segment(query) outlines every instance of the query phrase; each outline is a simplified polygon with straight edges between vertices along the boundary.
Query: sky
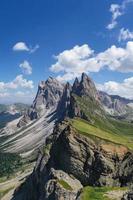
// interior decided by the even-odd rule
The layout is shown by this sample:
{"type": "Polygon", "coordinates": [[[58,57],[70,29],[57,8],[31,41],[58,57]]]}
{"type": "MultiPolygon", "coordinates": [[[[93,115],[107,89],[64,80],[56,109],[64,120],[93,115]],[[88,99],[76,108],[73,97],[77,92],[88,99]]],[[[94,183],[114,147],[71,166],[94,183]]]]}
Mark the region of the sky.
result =
{"type": "Polygon", "coordinates": [[[98,89],[106,92],[110,94],[114,94],[133,99],[133,25],[132,21],[133,15],[133,0],[22,0],[1,0],[0,3],[0,103],[11,103],[16,102],[31,103],[36,95],[38,84],[41,80],[45,80],[50,76],[52,76],[63,82],[69,81],[72,82],[76,76],[80,77],[83,72],[87,73],[95,82],[98,89]]]}

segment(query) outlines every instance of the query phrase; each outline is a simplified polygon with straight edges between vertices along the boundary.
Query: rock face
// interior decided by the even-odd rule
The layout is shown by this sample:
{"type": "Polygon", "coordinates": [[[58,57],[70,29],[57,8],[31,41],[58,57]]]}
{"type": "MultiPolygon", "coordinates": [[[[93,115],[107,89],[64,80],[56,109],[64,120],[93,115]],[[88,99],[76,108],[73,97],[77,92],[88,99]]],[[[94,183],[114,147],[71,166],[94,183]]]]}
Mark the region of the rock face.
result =
{"type": "Polygon", "coordinates": [[[125,186],[130,184],[133,180],[133,168],[131,167],[133,164],[133,154],[127,150],[123,153],[120,146],[118,147],[116,152],[106,151],[108,145],[110,146],[115,144],[106,143],[106,149],[104,146],[105,141],[94,140],[83,135],[78,133],[76,130],[71,127],[71,125],[65,122],[56,127],[52,136],[47,139],[45,148],[41,150],[36,166],[32,174],[27,181],[14,195],[13,200],[23,200],[21,199],[30,200],[56,200],[75,200],[80,199],[81,190],[83,186],[89,185],[94,186],[125,186]]]}
{"type": "Polygon", "coordinates": [[[60,100],[57,108],[58,114],[60,117],[58,118],[63,119],[65,118],[63,117],[69,117],[69,113],[70,115],[69,111],[71,102],[71,98],[72,86],[68,83],[67,82],[64,88],[63,94],[60,100]]]}
{"type": "Polygon", "coordinates": [[[83,73],[80,81],[76,78],[72,86],[68,83],[66,85],[64,89],[64,91],[59,103],[58,108],[59,113],[62,115],[62,119],[64,119],[66,117],[78,117],[91,121],[91,115],[93,114],[95,115],[96,113],[100,115],[102,115],[102,113],[104,110],[104,109],[100,101],[99,100],[99,94],[97,90],[93,81],[84,73],[83,73]],[[82,108],[81,104],[84,104],[85,106],[84,102],[87,102],[86,106],[87,108],[87,110],[93,110],[88,115],[84,114],[86,113],[85,110],[86,110],[84,106],[82,108]]]}
{"type": "Polygon", "coordinates": [[[78,92],[79,90],[79,95],[82,96],[88,96],[93,99],[98,100],[98,92],[93,81],[84,73],[83,72],[81,79],[81,81],[79,85],[78,92]]]}
{"type": "Polygon", "coordinates": [[[124,195],[122,199],[123,200],[133,200],[133,185],[132,188],[125,194],[124,195]]]}
{"type": "Polygon", "coordinates": [[[55,79],[51,77],[49,77],[45,82],[43,81],[39,84],[38,91],[35,99],[33,103],[33,107],[35,108],[39,108],[39,107],[44,105],[46,108],[50,108],[49,107],[54,105],[58,103],[62,95],[63,89],[64,89],[64,85],[60,83],[60,82],[55,79]]]}
{"type": "Polygon", "coordinates": [[[133,118],[133,110],[130,106],[130,105],[133,101],[133,100],[131,100],[124,98],[121,97],[116,95],[108,95],[107,93],[100,91],[99,93],[99,97],[101,102],[105,109],[110,115],[119,116],[119,118],[128,119],[130,122],[133,118]]]}
{"type": "Polygon", "coordinates": [[[37,94],[33,103],[28,111],[20,121],[18,124],[18,127],[21,127],[25,125],[30,121],[38,118],[44,115],[45,112],[52,107],[54,107],[56,108],[61,97],[63,93],[64,85],[62,84],[54,78],[50,77],[44,82],[45,81],[41,81],[39,85],[38,84],[38,89],[37,94]]]}

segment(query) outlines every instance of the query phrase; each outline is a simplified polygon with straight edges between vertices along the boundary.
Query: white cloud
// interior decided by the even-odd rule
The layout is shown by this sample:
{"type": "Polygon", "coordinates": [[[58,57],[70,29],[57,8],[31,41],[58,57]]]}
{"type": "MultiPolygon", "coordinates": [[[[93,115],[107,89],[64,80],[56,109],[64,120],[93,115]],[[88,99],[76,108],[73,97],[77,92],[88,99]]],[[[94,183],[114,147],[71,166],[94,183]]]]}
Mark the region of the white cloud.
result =
{"type": "Polygon", "coordinates": [[[87,44],[85,44],[81,46],[76,45],[78,46],[73,47],[73,49],[67,50],[64,51],[57,56],[55,56],[55,59],[57,59],[57,63],[51,66],[51,71],[57,72],[62,71],[66,71],[68,72],[72,70],[70,69],[76,66],[74,65],[78,65],[79,69],[80,70],[81,65],[79,65],[83,63],[79,63],[80,61],[83,62],[89,57],[93,54],[93,52],[87,44]],[[70,63],[70,68],[69,66],[70,63]]]}
{"type": "Polygon", "coordinates": [[[0,91],[4,90],[4,82],[0,82],[0,91]]]}
{"type": "Polygon", "coordinates": [[[107,29],[112,29],[116,27],[117,23],[117,21],[116,21],[118,17],[122,15],[121,6],[117,4],[111,4],[110,9],[111,14],[112,12],[112,18],[111,23],[107,25],[107,29]]]}
{"type": "Polygon", "coordinates": [[[127,6],[129,3],[133,3],[133,0],[123,0],[121,4],[120,5],[118,4],[111,4],[109,11],[112,13],[112,17],[111,21],[107,26],[106,28],[110,30],[115,28],[116,27],[118,23],[117,21],[119,17],[125,13],[125,10],[127,6]]]}
{"type": "Polygon", "coordinates": [[[30,53],[34,53],[39,47],[38,43],[36,46],[35,44],[35,47],[28,46],[25,42],[19,42],[15,44],[12,49],[14,50],[12,51],[26,51],[30,53]]]}
{"type": "Polygon", "coordinates": [[[59,75],[55,78],[61,82],[71,81],[72,80],[76,77],[80,77],[81,74],[79,72],[79,74],[71,72],[72,73],[67,73],[61,76],[62,75],[59,75]]]}
{"type": "Polygon", "coordinates": [[[57,73],[61,72],[58,74],[57,78],[62,81],[72,80],[75,76],[79,77],[83,71],[87,73],[92,72],[98,72],[105,67],[113,71],[117,71],[125,73],[129,72],[133,72],[133,42],[131,41],[127,43],[125,48],[117,47],[114,45],[109,48],[106,50],[97,54],[94,54],[94,52],[87,44],[80,46],[76,46],[69,50],[66,50],[61,53],[57,56],[54,58],[57,60],[56,63],[51,66],[50,69],[53,72],[57,73]]]}
{"type": "Polygon", "coordinates": [[[26,44],[27,43],[21,42],[16,43],[13,47],[13,50],[16,51],[29,51],[30,50],[26,44]]]}
{"type": "Polygon", "coordinates": [[[39,47],[38,43],[37,45],[34,45],[36,46],[32,48],[32,46],[30,49],[30,53],[34,53],[39,47]]]}
{"type": "Polygon", "coordinates": [[[10,95],[9,93],[5,92],[1,93],[3,92],[0,92],[0,98],[3,98],[11,96],[10,95]]]}
{"type": "Polygon", "coordinates": [[[23,75],[18,75],[13,81],[4,83],[5,82],[0,82],[0,91],[4,91],[8,89],[12,89],[15,90],[13,89],[24,88],[30,89],[34,88],[33,81],[31,80],[25,80],[27,79],[23,78],[23,75]]]}
{"type": "Polygon", "coordinates": [[[97,84],[97,87],[99,90],[107,92],[109,94],[117,95],[127,98],[133,99],[133,77],[132,77],[125,79],[123,82],[119,83],[120,82],[110,81],[106,82],[103,84],[97,84]]]}
{"type": "Polygon", "coordinates": [[[123,28],[121,29],[120,30],[120,31],[118,39],[119,42],[124,41],[129,39],[132,40],[133,38],[133,32],[129,31],[129,29],[125,29],[123,28]]]}
{"type": "Polygon", "coordinates": [[[32,80],[28,80],[23,77],[23,75],[17,75],[15,79],[9,82],[0,82],[0,103],[12,103],[16,102],[31,103],[35,94],[33,90],[34,86],[33,82],[32,80]]]}
{"type": "Polygon", "coordinates": [[[19,66],[22,70],[24,74],[30,75],[31,73],[32,75],[32,68],[30,64],[27,60],[24,60],[24,62],[22,62],[19,66]]]}
{"type": "Polygon", "coordinates": [[[6,92],[4,93],[0,92],[0,103],[7,104],[15,103],[18,102],[30,104],[33,102],[35,96],[35,92],[31,90],[32,91],[20,91],[18,90],[17,92],[13,92],[9,91],[11,92],[6,92]]]}

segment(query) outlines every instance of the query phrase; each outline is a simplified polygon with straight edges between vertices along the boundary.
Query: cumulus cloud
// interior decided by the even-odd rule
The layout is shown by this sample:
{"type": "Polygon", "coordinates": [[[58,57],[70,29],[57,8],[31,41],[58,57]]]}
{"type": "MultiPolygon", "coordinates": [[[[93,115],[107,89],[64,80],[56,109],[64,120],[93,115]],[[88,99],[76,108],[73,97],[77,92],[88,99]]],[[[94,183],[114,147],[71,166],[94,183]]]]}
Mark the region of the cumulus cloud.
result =
{"type": "Polygon", "coordinates": [[[19,102],[28,103],[32,101],[35,95],[33,91],[34,85],[32,80],[28,80],[24,78],[22,74],[21,74],[17,76],[15,76],[17,77],[13,80],[9,82],[0,82],[0,103],[6,103],[19,102]]]}
{"type": "Polygon", "coordinates": [[[39,47],[38,43],[36,46],[35,44],[35,47],[28,46],[25,42],[19,42],[15,44],[12,49],[14,50],[12,51],[26,51],[30,53],[34,53],[39,47]]]}
{"type": "Polygon", "coordinates": [[[6,92],[4,93],[0,92],[0,103],[9,104],[19,102],[30,104],[32,103],[30,102],[33,102],[35,95],[36,94],[32,91],[23,91],[25,92],[21,91],[13,92],[9,91],[11,92],[6,92]]]}
{"type": "Polygon", "coordinates": [[[132,33],[129,29],[125,29],[123,28],[121,29],[120,30],[120,31],[118,39],[119,42],[124,41],[129,39],[132,40],[133,38],[133,31],[132,33]]]}
{"type": "Polygon", "coordinates": [[[125,13],[125,10],[127,6],[129,3],[133,3],[133,0],[123,0],[122,4],[118,5],[120,4],[111,4],[109,11],[111,12],[112,16],[111,22],[108,24],[106,28],[110,30],[115,28],[117,26],[118,22],[117,21],[119,17],[125,13]]]}
{"type": "Polygon", "coordinates": [[[32,80],[28,80],[23,77],[23,75],[18,75],[14,80],[10,82],[5,82],[7,83],[3,82],[0,82],[0,91],[4,91],[8,89],[12,89],[25,88],[30,89],[34,88],[33,82],[32,80]]]}
{"type": "Polygon", "coordinates": [[[22,70],[23,73],[28,75],[32,74],[32,68],[30,64],[27,60],[24,60],[19,66],[22,70]]]}
{"type": "Polygon", "coordinates": [[[97,84],[97,87],[99,90],[107,92],[109,94],[117,95],[127,98],[133,99],[133,77],[129,77],[129,78],[123,80],[125,81],[118,83],[120,82],[110,81],[106,82],[103,84],[97,84]]]}
{"type": "Polygon", "coordinates": [[[125,48],[117,47],[114,45],[109,48],[106,50],[95,55],[94,50],[93,50],[86,44],[85,44],[81,46],[76,46],[69,50],[66,50],[59,54],[59,55],[55,56],[56,62],[56,63],[51,66],[50,69],[52,72],[59,73],[57,77],[59,80],[63,81],[72,80],[75,76],[79,77],[83,71],[87,73],[92,72],[98,72],[105,67],[113,71],[117,71],[125,73],[129,72],[133,72],[133,42],[131,41],[127,43],[125,48]]]}

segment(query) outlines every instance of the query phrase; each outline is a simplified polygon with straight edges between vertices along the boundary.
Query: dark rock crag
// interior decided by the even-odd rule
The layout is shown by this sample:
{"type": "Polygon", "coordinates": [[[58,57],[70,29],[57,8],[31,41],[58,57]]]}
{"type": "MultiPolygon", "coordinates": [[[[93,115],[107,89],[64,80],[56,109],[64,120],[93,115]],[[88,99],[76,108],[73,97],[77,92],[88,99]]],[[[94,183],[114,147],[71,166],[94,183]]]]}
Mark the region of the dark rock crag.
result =
{"type": "Polygon", "coordinates": [[[133,180],[133,168],[131,167],[133,164],[133,154],[127,149],[123,149],[123,147],[119,146],[116,151],[106,151],[108,145],[113,147],[114,144],[109,143],[105,145],[105,141],[96,141],[80,134],[73,128],[71,126],[68,122],[64,122],[56,127],[52,136],[47,139],[45,148],[40,150],[40,154],[35,168],[32,174],[28,179],[16,192],[14,196],[13,200],[23,200],[21,199],[30,200],[73,200],[80,199],[80,195],[82,192],[82,187],[87,185],[96,186],[126,186],[131,184],[133,180]]]}

